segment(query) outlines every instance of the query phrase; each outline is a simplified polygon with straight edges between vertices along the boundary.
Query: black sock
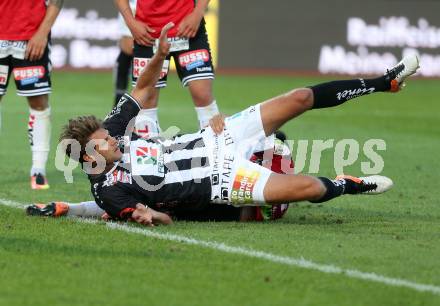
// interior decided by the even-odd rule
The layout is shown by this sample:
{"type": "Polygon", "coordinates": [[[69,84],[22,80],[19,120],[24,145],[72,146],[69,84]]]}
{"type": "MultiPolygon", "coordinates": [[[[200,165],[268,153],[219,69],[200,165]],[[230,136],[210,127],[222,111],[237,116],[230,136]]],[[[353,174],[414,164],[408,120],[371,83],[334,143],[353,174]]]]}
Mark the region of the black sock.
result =
{"type": "Polygon", "coordinates": [[[359,79],[338,81],[334,81],[313,86],[310,87],[314,94],[314,109],[331,107],[339,105],[349,100],[357,97],[375,92],[382,92],[390,90],[391,85],[389,79],[385,76],[372,79],[359,79]]]}
{"type": "Polygon", "coordinates": [[[132,59],[132,56],[128,55],[121,51],[117,59],[115,73],[115,78],[116,82],[115,87],[115,106],[126,91],[128,86],[128,80],[130,76],[130,71],[132,59]]]}
{"type": "Polygon", "coordinates": [[[338,197],[344,194],[355,194],[359,192],[357,192],[356,183],[351,180],[340,179],[336,180],[331,180],[327,178],[323,177],[317,178],[323,183],[326,188],[326,192],[322,198],[314,201],[309,201],[315,203],[320,203],[328,201],[336,197],[338,197]]]}

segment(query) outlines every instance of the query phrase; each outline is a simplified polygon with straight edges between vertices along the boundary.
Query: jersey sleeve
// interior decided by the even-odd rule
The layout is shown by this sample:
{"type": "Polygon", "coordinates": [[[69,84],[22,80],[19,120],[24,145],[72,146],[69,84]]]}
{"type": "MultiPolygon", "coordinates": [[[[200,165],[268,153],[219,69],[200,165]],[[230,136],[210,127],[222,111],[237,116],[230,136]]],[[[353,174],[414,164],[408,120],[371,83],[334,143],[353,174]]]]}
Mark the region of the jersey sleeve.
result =
{"type": "Polygon", "coordinates": [[[127,136],[131,136],[135,124],[135,120],[133,120],[138,114],[141,108],[138,102],[129,94],[125,93],[121,98],[117,104],[112,110],[106,117],[103,122],[104,128],[108,130],[110,135],[114,137],[119,138],[123,136],[128,132],[127,136]]]}
{"type": "Polygon", "coordinates": [[[131,217],[132,212],[136,209],[136,204],[138,204],[139,200],[132,196],[129,192],[124,190],[116,186],[109,186],[107,187],[102,187],[98,189],[93,191],[93,194],[97,203],[99,207],[106,211],[112,218],[120,220],[126,220],[131,217]]]}

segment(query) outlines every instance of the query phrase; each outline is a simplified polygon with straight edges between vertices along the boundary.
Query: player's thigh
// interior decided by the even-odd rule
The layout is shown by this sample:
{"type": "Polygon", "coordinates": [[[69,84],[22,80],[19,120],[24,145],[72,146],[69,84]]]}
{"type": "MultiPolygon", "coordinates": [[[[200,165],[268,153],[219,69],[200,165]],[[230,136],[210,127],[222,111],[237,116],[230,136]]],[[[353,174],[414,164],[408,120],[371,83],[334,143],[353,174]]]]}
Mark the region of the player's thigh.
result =
{"type": "Polygon", "coordinates": [[[300,115],[312,107],[313,103],[313,94],[310,88],[299,88],[270,99],[261,103],[261,116],[264,129],[267,135],[274,133],[278,129],[286,122],[300,115]]]}
{"type": "Polygon", "coordinates": [[[316,178],[311,176],[301,175],[296,175],[272,173],[268,179],[264,188],[264,198],[268,204],[272,204],[310,200],[317,200],[325,191],[325,186],[316,178]]]}
{"type": "Polygon", "coordinates": [[[176,52],[173,54],[176,65],[176,69],[183,86],[187,86],[191,81],[200,80],[210,80],[214,79],[214,71],[210,48],[204,23],[203,20],[195,37],[189,39],[189,49],[176,52]]]}
{"type": "Polygon", "coordinates": [[[226,118],[225,119],[225,128],[224,135],[225,139],[231,138],[235,144],[238,151],[242,153],[241,156],[246,158],[250,158],[250,153],[261,151],[266,149],[273,148],[274,143],[274,139],[273,135],[266,136],[261,117],[261,104],[257,104],[249,107],[242,111],[226,118]]]}
{"type": "Polygon", "coordinates": [[[12,66],[12,57],[10,56],[6,56],[8,57],[0,58],[0,99],[6,92],[9,81],[9,77],[11,73],[13,67],[12,66]]]}
{"type": "Polygon", "coordinates": [[[121,50],[127,55],[132,56],[133,54],[133,38],[130,36],[122,36],[119,41],[119,45],[121,50]]]}
{"type": "Polygon", "coordinates": [[[17,94],[21,96],[26,96],[28,97],[46,95],[51,93],[51,80],[50,75],[52,67],[49,57],[49,44],[47,45],[43,55],[40,59],[32,61],[24,59],[20,59],[12,58],[12,62],[13,68],[12,75],[15,81],[17,89],[17,94]]]}
{"type": "MultiPolygon", "coordinates": [[[[133,54],[133,58],[132,81],[134,86],[136,84],[137,80],[141,73],[146,67],[153,56],[154,55],[153,48],[149,46],[143,46],[138,44],[134,41],[133,54]]],[[[169,55],[164,61],[162,69],[159,80],[156,84],[156,88],[166,87],[170,61],[170,56],[169,55]]]]}

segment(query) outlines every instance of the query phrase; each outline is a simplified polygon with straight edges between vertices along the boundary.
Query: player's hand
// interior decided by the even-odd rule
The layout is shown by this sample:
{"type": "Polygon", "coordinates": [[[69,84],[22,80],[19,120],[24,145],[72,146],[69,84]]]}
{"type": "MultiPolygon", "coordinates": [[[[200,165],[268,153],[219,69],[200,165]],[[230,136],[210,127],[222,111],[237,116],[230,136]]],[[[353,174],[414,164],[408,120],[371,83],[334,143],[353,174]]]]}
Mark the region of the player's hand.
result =
{"type": "Polygon", "coordinates": [[[132,219],[136,222],[143,225],[150,226],[150,227],[154,226],[153,221],[153,215],[151,209],[139,203],[138,203],[135,210],[132,214],[132,219]]]}
{"type": "Polygon", "coordinates": [[[150,210],[152,213],[152,218],[153,224],[158,225],[158,224],[167,225],[172,224],[173,222],[170,216],[167,214],[160,212],[154,210],[150,208],[150,210]]]}
{"type": "Polygon", "coordinates": [[[195,36],[199,28],[201,21],[203,17],[203,13],[201,13],[197,10],[194,10],[194,11],[186,16],[181,22],[178,27],[177,37],[191,38],[195,36]]]}
{"type": "Polygon", "coordinates": [[[173,27],[174,27],[174,23],[173,22],[169,22],[162,28],[161,33],[159,39],[159,45],[157,51],[158,54],[164,57],[166,57],[169,53],[170,47],[170,43],[168,42],[167,35],[169,30],[173,27]]]}
{"type": "Polygon", "coordinates": [[[150,33],[154,33],[156,31],[155,30],[151,28],[146,24],[134,19],[130,24],[127,24],[132,34],[134,39],[139,45],[152,46],[154,43],[154,39],[151,35],[150,33]]]}
{"type": "Polygon", "coordinates": [[[224,129],[225,125],[225,121],[226,115],[222,114],[217,114],[211,118],[209,122],[209,126],[210,126],[216,135],[220,134],[224,129]]]}
{"type": "Polygon", "coordinates": [[[25,59],[32,61],[39,60],[43,55],[48,42],[48,39],[47,35],[40,33],[37,31],[28,42],[27,47],[25,51],[25,59]]]}

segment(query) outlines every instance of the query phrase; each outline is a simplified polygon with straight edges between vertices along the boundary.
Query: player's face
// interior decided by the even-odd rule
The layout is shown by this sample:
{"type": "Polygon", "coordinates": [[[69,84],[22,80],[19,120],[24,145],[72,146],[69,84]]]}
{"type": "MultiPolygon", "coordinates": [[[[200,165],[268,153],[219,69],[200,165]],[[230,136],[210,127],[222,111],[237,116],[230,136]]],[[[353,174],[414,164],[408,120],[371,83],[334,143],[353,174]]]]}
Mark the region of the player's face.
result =
{"type": "MultiPolygon", "coordinates": [[[[97,154],[101,155],[105,159],[107,164],[112,163],[122,158],[122,153],[119,148],[118,142],[114,137],[110,136],[106,129],[101,128],[92,134],[89,138],[91,142],[93,142],[94,148],[97,154]]],[[[95,158],[96,160],[96,155],[95,158]]]]}

